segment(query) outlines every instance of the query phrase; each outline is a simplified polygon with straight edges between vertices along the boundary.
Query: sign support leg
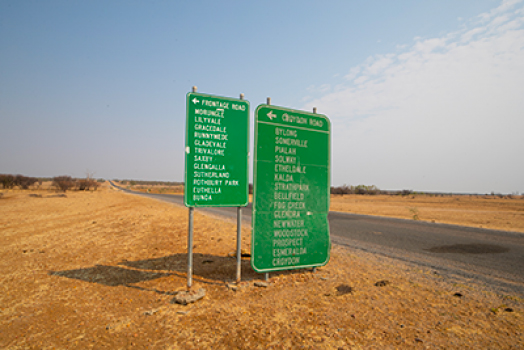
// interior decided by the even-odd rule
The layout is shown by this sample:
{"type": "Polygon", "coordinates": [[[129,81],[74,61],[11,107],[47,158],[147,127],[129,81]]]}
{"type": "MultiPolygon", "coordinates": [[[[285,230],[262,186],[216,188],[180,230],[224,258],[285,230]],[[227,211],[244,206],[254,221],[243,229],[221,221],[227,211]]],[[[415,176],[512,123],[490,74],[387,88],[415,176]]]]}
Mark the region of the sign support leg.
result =
{"type": "MultiPolygon", "coordinates": [[[[241,207],[237,207],[237,264],[236,283],[240,283],[241,279],[241,207]]],[[[244,95],[242,92],[240,95],[240,99],[244,101],[244,95]]]]}
{"type": "MultiPolygon", "coordinates": [[[[314,267],[313,266],[312,273],[316,273],[317,269],[318,268],[314,267]]],[[[313,107],[313,113],[316,114],[317,112],[317,108],[315,107],[313,107]]]]}
{"type": "Polygon", "coordinates": [[[187,283],[187,289],[190,290],[192,285],[193,260],[193,224],[194,208],[190,206],[189,210],[189,214],[188,235],[188,260],[187,283]]]}
{"type": "MultiPolygon", "coordinates": [[[[271,98],[269,97],[267,97],[266,103],[267,105],[271,105],[271,98]]],[[[269,282],[269,273],[265,273],[265,281],[268,282],[269,282]]]]}
{"type": "Polygon", "coordinates": [[[241,207],[237,207],[237,262],[236,283],[240,283],[241,279],[241,207]]]}

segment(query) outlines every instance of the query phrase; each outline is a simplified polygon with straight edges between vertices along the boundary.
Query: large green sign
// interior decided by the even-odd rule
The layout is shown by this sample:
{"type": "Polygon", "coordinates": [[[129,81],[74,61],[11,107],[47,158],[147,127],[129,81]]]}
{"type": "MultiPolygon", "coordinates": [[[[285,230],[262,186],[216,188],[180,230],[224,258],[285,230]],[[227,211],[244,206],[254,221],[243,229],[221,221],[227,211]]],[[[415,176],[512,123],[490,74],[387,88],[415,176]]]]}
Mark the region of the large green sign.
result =
{"type": "Polygon", "coordinates": [[[249,121],[249,102],[244,100],[221,97],[197,93],[187,93],[185,184],[185,205],[189,207],[246,206],[248,202],[248,183],[249,121]]]}
{"type": "Polygon", "coordinates": [[[326,265],[329,259],[330,243],[328,218],[329,206],[330,170],[330,122],[326,116],[261,104],[256,110],[255,119],[254,195],[253,214],[252,251],[251,263],[254,269],[259,272],[311,267],[326,265]]]}

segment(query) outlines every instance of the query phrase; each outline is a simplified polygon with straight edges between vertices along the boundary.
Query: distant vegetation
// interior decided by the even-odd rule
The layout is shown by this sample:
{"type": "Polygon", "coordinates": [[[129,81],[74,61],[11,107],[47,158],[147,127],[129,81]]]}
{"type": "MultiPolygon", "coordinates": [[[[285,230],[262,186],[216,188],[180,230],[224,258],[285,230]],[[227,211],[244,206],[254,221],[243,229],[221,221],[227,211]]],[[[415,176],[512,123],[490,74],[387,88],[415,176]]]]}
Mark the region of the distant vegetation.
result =
{"type": "Polygon", "coordinates": [[[344,185],[336,187],[331,187],[330,193],[334,195],[354,194],[361,195],[376,195],[380,194],[384,195],[411,196],[412,198],[417,195],[424,195],[432,197],[459,196],[463,195],[466,196],[482,196],[496,198],[515,199],[520,198],[524,199],[524,195],[519,195],[518,191],[510,195],[505,195],[498,193],[491,192],[491,194],[454,193],[432,192],[417,192],[410,189],[398,190],[381,190],[374,185],[369,186],[363,185],[353,186],[344,185]]]}
{"type": "Polygon", "coordinates": [[[364,185],[352,186],[342,185],[344,186],[335,187],[331,187],[331,194],[337,194],[341,195],[346,194],[350,194],[371,195],[384,194],[385,192],[386,191],[382,191],[374,185],[368,186],[364,185]]]}
{"type": "Polygon", "coordinates": [[[185,184],[182,182],[158,181],[152,181],[130,180],[122,180],[114,179],[113,181],[121,183],[122,185],[137,186],[135,185],[148,186],[182,186],[185,184]]]}
{"type": "MultiPolygon", "coordinates": [[[[442,197],[447,196],[474,195],[473,196],[481,195],[479,196],[489,196],[489,194],[467,194],[455,193],[433,192],[422,192],[409,189],[397,190],[382,190],[374,185],[364,185],[350,186],[345,184],[341,186],[332,186],[330,189],[330,193],[334,195],[354,194],[359,195],[379,195],[412,196],[421,195],[442,197]]],[[[145,188],[145,186],[184,186],[184,182],[160,181],[151,181],[131,180],[127,179],[123,180],[114,179],[113,181],[118,182],[123,185],[140,187],[145,188]]],[[[524,196],[519,196],[518,192],[508,195],[497,194],[492,192],[490,196],[501,198],[524,198],[524,196]]],[[[249,183],[249,194],[253,194],[253,184],[249,183]]]]}
{"type": "Polygon", "coordinates": [[[410,189],[398,190],[380,190],[377,186],[373,185],[369,186],[365,185],[351,186],[345,185],[335,187],[331,187],[330,192],[331,194],[340,195],[348,194],[367,195],[376,195],[380,194],[385,195],[398,195],[403,196],[426,195],[435,196],[454,195],[451,193],[432,193],[416,192],[410,189]]]}
{"type": "Polygon", "coordinates": [[[52,186],[57,190],[61,191],[74,190],[82,191],[93,190],[97,190],[99,182],[103,182],[106,180],[100,179],[97,180],[88,175],[83,179],[77,179],[67,175],[54,177],[55,178],[43,178],[29,177],[21,175],[0,174],[0,185],[4,189],[12,189],[16,188],[21,189],[39,189],[43,182],[50,181],[52,182],[52,186]]]}
{"type": "Polygon", "coordinates": [[[114,181],[127,188],[136,191],[159,194],[176,194],[183,193],[184,189],[184,182],[166,181],[155,181],[133,180],[127,180],[129,179],[122,180],[114,179],[114,181]]]}
{"type": "Polygon", "coordinates": [[[396,191],[381,190],[377,186],[373,185],[369,186],[365,185],[351,186],[345,185],[335,187],[331,187],[330,194],[341,195],[347,194],[368,195],[376,195],[380,194],[387,195],[397,195],[406,196],[411,195],[426,194],[421,192],[414,192],[413,190],[407,189],[396,191]]]}
{"type": "Polygon", "coordinates": [[[27,189],[32,186],[40,180],[37,178],[31,177],[27,177],[22,175],[0,174],[0,183],[4,189],[12,189],[15,187],[22,189],[27,189]]]}
{"type": "Polygon", "coordinates": [[[89,174],[83,179],[76,179],[69,176],[63,175],[65,176],[58,176],[53,178],[53,186],[57,189],[64,192],[68,190],[76,190],[80,191],[97,190],[98,188],[98,181],[92,178],[89,174]]]}

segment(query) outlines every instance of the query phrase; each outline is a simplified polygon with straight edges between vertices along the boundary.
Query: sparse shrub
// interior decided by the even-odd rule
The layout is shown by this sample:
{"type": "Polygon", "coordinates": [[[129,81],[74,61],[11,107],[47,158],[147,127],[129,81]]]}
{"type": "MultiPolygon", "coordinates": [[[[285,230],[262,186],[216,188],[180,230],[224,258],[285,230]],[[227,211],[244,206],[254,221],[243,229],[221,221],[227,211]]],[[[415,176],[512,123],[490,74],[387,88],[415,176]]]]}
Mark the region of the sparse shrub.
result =
{"type": "Polygon", "coordinates": [[[374,185],[368,186],[364,185],[352,186],[347,186],[345,183],[344,185],[337,187],[331,187],[330,192],[332,194],[338,194],[342,195],[347,194],[373,195],[380,194],[381,192],[379,188],[374,185]]]}
{"type": "Polygon", "coordinates": [[[10,189],[14,187],[15,183],[15,178],[13,175],[7,174],[0,174],[0,182],[2,185],[4,189],[10,189]]]}
{"type": "Polygon", "coordinates": [[[86,179],[81,179],[76,181],[76,189],[80,191],[85,191],[90,189],[90,180],[86,179]]]}
{"type": "Polygon", "coordinates": [[[27,189],[39,180],[37,178],[22,176],[24,175],[16,175],[14,182],[15,186],[19,186],[22,189],[27,189]]]}
{"type": "Polygon", "coordinates": [[[16,186],[17,186],[21,189],[27,189],[39,180],[37,178],[22,176],[24,175],[16,175],[16,176],[8,174],[3,174],[1,175],[0,176],[0,184],[2,184],[3,188],[6,189],[11,189],[16,186]]]}
{"type": "Polygon", "coordinates": [[[330,189],[330,192],[331,194],[342,195],[344,194],[342,190],[342,187],[336,187],[332,186],[330,189]]]}
{"type": "Polygon", "coordinates": [[[362,195],[366,194],[366,191],[365,186],[359,185],[360,186],[356,186],[354,192],[356,194],[362,195]]]}
{"type": "Polygon", "coordinates": [[[350,194],[354,193],[352,187],[348,187],[345,183],[344,185],[337,187],[331,187],[330,191],[332,195],[333,194],[340,194],[338,195],[350,194]]]}
{"type": "Polygon", "coordinates": [[[58,176],[53,178],[53,184],[57,189],[62,191],[65,192],[70,189],[75,185],[75,181],[73,180],[71,176],[58,176]]]}
{"type": "Polygon", "coordinates": [[[415,208],[409,208],[409,210],[412,215],[413,220],[419,220],[419,213],[418,208],[414,207],[415,208]]]}
{"type": "Polygon", "coordinates": [[[90,171],[86,171],[86,178],[84,179],[80,179],[76,180],[76,185],[78,190],[86,191],[91,190],[92,187],[94,189],[92,190],[97,190],[98,186],[98,182],[93,178],[94,174],[89,172],[90,171]]]}
{"type": "Polygon", "coordinates": [[[364,195],[375,195],[379,193],[380,191],[377,187],[373,185],[369,186],[363,185],[359,185],[354,188],[354,193],[364,195]]]}
{"type": "Polygon", "coordinates": [[[136,186],[139,185],[143,187],[144,189],[148,187],[155,186],[183,186],[184,184],[183,182],[165,181],[154,181],[132,180],[123,180],[113,179],[114,182],[118,182],[122,185],[136,186]]]}
{"type": "Polygon", "coordinates": [[[98,182],[95,180],[88,177],[89,178],[84,179],[80,179],[76,181],[77,189],[81,191],[87,191],[93,189],[93,190],[97,190],[98,186],[98,182]]]}

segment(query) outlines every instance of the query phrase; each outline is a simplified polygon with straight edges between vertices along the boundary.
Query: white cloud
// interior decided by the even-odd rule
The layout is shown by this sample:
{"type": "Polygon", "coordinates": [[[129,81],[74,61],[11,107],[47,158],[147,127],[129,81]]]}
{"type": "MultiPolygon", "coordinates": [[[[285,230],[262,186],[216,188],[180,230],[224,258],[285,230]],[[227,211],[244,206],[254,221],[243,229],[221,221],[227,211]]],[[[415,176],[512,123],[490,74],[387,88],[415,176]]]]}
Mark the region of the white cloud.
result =
{"type": "Polygon", "coordinates": [[[392,56],[394,55],[389,55],[383,56],[381,55],[376,58],[367,68],[366,66],[366,73],[370,75],[375,75],[381,72],[386,68],[392,64],[392,56]]]}
{"type": "Polygon", "coordinates": [[[326,93],[330,91],[331,89],[331,85],[329,84],[323,84],[319,86],[316,86],[312,85],[307,88],[309,89],[307,89],[309,93],[326,93]]]}
{"type": "Polygon", "coordinates": [[[524,191],[524,163],[521,159],[524,147],[524,11],[515,5],[520,1],[504,1],[500,6],[488,13],[477,16],[480,20],[472,21],[461,30],[441,37],[428,39],[416,38],[415,43],[390,54],[373,56],[358,66],[350,68],[346,78],[349,83],[324,94],[319,94],[303,108],[309,110],[313,105],[333,120],[333,184],[374,184],[385,189],[413,188],[418,190],[468,192],[505,192],[524,191]]]}
{"type": "Polygon", "coordinates": [[[501,5],[494,9],[488,13],[484,13],[478,16],[482,21],[488,21],[495,16],[496,16],[501,13],[506,13],[511,11],[514,10],[515,5],[516,5],[522,2],[522,0],[504,0],[501,5]]]}
{"type": "Polygon", "coordinates": [[[356,67],[352,67],[349,72],[345,77],[346,79],[351,80],[355,79],[355,78],[361,71],[361,67],[357,66],[356,67]]]}
{"type": "Polygon", "coordinates": [[[472,38],[478,34],[482,33],[486,31],[486,28],[480,27],[476,28],[475,28],[463,34],[461,38],[463,42],[469,42],[472,38]]]}

